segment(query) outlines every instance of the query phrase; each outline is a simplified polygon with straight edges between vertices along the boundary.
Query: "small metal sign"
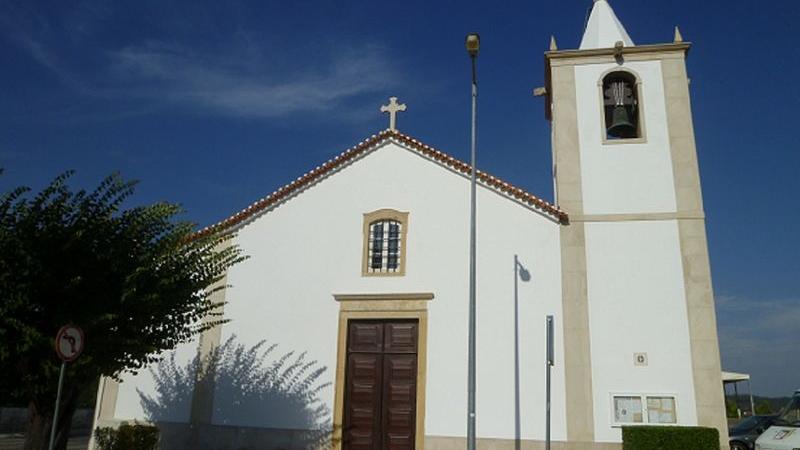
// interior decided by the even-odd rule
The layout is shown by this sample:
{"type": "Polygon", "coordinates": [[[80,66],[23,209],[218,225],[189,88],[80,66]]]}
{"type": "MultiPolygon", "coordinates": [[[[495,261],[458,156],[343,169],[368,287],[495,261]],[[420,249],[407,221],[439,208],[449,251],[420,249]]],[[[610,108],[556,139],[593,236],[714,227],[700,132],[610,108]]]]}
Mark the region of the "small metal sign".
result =
{"type": "MultiPolygon", "coordinates": [[[[59,329],[55,341],[55,349],[58,356],[62,362],[60,370],[58,386],[53,417],[58,417],[60,406],[61,395],[64,381],[66,364],[73,361],[79,357],[83,350],[85,345],[85,336],[81,328],[74,325],[65,325],[59,329]]],[[[57,420],[53,420],[52,423],[49,442],[49,450],[53,450],[54,448],[57,420]]]]}
{"type": "Polygon", "coordinates": [[[545,436],[545,450],[551,450],[551,368],[555,365],[554,322],[554,316],[549,314],[546,318],[546,413],[545,436]]]}
{"type": "Polygon", "coordinates": [[[55,344],[56,353],[63,362],[71,362],[77,359],[83,351],[85,343],[85,337],[81,328],[73,325],[64,325],[57,333],[55,344]]]}
{"type": "Polygon", "coordinates": [[[554,318],[552,315],[548,315],[546,320],[547,340],[547,364],[551,366],[555,365],[554,335],[554,318]]]}

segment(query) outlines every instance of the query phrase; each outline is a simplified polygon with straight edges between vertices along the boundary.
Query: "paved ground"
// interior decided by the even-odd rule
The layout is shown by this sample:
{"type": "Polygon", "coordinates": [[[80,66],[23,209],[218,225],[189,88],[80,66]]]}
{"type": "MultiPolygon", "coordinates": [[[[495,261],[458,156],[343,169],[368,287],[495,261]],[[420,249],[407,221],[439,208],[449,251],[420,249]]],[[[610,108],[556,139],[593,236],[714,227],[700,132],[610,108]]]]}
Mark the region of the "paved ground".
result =
{"type": "MultiPolygon", "coordinates": [[[[0,435],[0,450],[19,450],[23,449],[24,439],[23,435],[16,434],[14,435],[0,435]]],[[[67,448],[69,450],[86,450],[88,446],[89,436],[82,437],[74,437],[70,438],[67,448]]]]}

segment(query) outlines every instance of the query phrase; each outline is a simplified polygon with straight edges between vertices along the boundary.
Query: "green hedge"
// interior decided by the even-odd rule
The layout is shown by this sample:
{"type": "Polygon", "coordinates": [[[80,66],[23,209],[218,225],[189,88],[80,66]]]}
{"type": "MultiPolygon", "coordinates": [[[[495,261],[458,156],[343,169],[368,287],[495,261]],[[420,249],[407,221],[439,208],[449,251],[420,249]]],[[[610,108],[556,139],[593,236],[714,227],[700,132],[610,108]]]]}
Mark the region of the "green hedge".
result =
{"type": "Polygon", "coordinates": [[[123,424],[118,428],[97,428],[95,431],[95,437],[96,445],[99,450],[156,450],[159,438],[159,431],[157,427],[148,425],[134,424],[123,424]]]}
{"type": "Polygon", "coordinates": [[[622,429],[623,440],[623,450],[720,450],[719,432],[716,428],[672,426],[629,426],[622,429]]]}

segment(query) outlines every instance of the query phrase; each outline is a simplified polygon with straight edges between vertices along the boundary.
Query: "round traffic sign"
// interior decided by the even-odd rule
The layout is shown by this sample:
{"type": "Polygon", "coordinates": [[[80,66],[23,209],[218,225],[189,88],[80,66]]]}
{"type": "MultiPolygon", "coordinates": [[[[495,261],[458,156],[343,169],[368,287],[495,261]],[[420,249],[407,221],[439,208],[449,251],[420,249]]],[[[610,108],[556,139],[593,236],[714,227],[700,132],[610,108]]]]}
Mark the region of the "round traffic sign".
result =
{"type": "Polygon", "coordinates": [[[82,329],[73,325],[64,325],[58,332],[56,337],[55,346],[56,351],[60,359],[65,362],[71,362],[78,358],[83,350],[85,343],[85,338],[82,329]]]}

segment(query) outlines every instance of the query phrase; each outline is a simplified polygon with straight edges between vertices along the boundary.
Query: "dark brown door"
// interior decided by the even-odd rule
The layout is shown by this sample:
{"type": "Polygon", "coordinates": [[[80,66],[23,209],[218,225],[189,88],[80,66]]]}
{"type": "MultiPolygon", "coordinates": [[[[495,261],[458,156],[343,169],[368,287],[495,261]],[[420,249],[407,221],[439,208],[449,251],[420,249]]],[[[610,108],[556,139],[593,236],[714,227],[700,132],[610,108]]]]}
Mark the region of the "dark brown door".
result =
{"type": "Polygon", "coordinates": [[[413,450],[415,441],[418,333],[418,321],[402,320],[394,321],[351,320],[348,324],[346,375],[345,383],[343,450],[413,450]]]}

